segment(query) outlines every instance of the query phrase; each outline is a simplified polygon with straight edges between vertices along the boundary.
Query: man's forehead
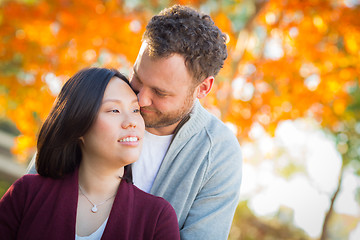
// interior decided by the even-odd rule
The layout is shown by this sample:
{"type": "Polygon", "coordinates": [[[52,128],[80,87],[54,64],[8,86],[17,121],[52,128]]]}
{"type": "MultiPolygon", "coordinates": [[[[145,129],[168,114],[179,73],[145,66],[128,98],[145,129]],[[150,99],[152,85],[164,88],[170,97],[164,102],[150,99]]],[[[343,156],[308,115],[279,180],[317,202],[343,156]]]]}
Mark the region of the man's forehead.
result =
{"type": "Polygon", "coordinates": [[[163,81],[154,81],[148,77],[147,76],[145,80],[144,77],[145,76],[139,76],[135,68],[134,67],[133,73],[140,83],[148,85],[146,86],[150,88],[151,88],[160,92],[164,92],[171,93],[172,91],[172,89],[169,89],[167,86],[166,88],[166,83],[163,81]]]}
{"type": "Polygon", "coordinates": [[[140,61],[141,61],[143,55],[144,55],[147,48],[147,44],[146,41],[143,41],[138,54],[134,64],[133,67],[134,71],[136,67],[137,68],[140,66],[138,66],[140,61]]]}
{"type": "Polygon", "coordinates": [[[138,56],[139,54],[139,56],[144,54],[145,50],[146,50],[148,45],[145,39],[142,43],[141,47],[140,48],[138,56]]]}
{"type": "Polygon", "coordinates": [[[183,56],[177,54],[173,54],[169,56],[161,58],[156,58],[149,56],[149,51],[147,41],[143,41],[136,61],[133,68],[134,75],[144,84],[145,84],[149,87],[160,90],[163,92],[175,92],[179,91],[179,88],[186,88],[188,84],[192,85],[193,80],[185,66],[185,62],[183,56]],[[180,86],[176,86],[177,89],[173,89],[175,85],[177,85],[180,84],[180,86]]]}

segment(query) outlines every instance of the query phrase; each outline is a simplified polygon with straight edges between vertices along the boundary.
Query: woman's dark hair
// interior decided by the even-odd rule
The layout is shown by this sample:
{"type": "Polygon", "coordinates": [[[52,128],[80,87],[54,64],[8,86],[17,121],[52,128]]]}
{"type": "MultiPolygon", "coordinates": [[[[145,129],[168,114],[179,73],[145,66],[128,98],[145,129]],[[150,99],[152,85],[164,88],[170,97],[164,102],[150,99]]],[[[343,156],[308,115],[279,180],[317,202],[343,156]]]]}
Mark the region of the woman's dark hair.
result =
{"type": "MultiPolygon", "coordinates": [[[[54,178],[59,178],[73,172],[78,166],[82,158],[82,154],[80,146],[81,142],[79,138],[87,132],[94,122],[100,108],[105,90],[111,78],[115,76],[120,78],[130,86],[128,79],[123,75],[114,69],[98,68],[87,68],[78,72],[65,83],[60,92],[51,111],[40,130],[37,143],[36,170],[42,176],[54,178]]],[[[131,169],[131,165],[125,166],[125,179],[132,182],[131,169]]]]}

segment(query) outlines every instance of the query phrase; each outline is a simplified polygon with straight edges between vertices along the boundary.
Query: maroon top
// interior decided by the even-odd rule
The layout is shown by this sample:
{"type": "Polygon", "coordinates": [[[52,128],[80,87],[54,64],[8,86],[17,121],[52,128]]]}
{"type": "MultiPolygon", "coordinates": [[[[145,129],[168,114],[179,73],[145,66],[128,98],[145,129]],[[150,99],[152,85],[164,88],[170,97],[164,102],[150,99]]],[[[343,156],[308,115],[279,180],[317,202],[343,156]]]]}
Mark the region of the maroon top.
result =
{"type": "MultiPolygon", "coordinates": [[[[2,239],[75,239],[76,216],[78,196],[78,170],[72,174],[62,179],[57,179],[45,178],[38,175],[26,175],[16,181],[7,191],[0,201],[0,235],[2,239]]],[[[102,239],[142,240],[149,239],[164,239],[169,240],[176,239],[180,239],[179,228],[175,212],[171,205],[164,199],[143,192],[132,184],[122,180],[115,198],[109,218],[103,234],[102,239]]]]}

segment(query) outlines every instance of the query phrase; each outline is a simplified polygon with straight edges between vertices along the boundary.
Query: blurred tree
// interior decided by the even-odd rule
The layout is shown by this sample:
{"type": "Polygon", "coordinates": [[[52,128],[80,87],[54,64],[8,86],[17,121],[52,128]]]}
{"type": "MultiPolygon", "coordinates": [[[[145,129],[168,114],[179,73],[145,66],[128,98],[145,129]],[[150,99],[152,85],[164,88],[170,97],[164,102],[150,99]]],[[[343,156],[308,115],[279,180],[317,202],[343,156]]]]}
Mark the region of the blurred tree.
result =
{"type": "Polygon", "coordinates": [[[13,150],[20,160],[25,161],[34,151],[36,133],[41,122],[49,112],[53,101],[65,80],[81,68],[93,65],[102,65],[120,68],[129,70],[129,64],[135,60],[140,45],[141,35],[147,20],[151,15],[142,10],[132,9],[128,12],[120,1],[88,1],[82,0],[76,1],[58,0],[54,1],[35,0],[31,1],[2,1],[0,11],[0,37],[1,41],[0,58],[0,76],[2,80],[0,91],[0,113],[8,117],[15,122],[22,135],[18,137],[16,146],[13,150]]]}
{"type": "Polygon", "coordinates": [[[297,229],[285,222],[279,220],[269,219],[268,220],[260,219],[253,214],[247,205],[247,201],[242,201],[238,206],[235,215],[233,225],[234,226],[231,230],[229,240],[246,239],[246,240],[255,239],[280,240],[280,239],[293,240],[302,240],[311,239],[301,230],[297,229]]]}
{"type": "Polygon", "coordinates": [[[11,184],[5,181],[0,181],[0,198],[4,195],[7,190],[11,185],[11,184]]]}
{"type": "Polygon", "coordinates": [[[334,203],[340,191],[343,174],[345,167],[350,166],[360,173],[359,140],[360,127],[359,116],[359,97],[360,47],[360,23],[357,19],[360,13],[360,1],[325,0],[327,1],[313,0],[302,1],[298,0],[280,0],[260,1],[242,1],[242,6],[252,13],[247,15],[247,22],[238,30],[231,19],[241,7],[233,1],[220,1],[221,6],[214,7],[213,15],[229,20],[221,19],[222,27],[229,32],[230,39],[229,46],[230,57],[220,77],[221,81],[212,93],[213,98],[207,99],[208,109],[219,109],[218,115],[225,121],[233,123],[241,140],[248,139],[249,130],[256,123],[260,124],[270,133],[274,133],[279,122],[286,119],[294,119],[302,117],[313,117],[329,132],[334,135],[337,141],[338,150],[342,155],[343,163],[337,187],[332,197],[329,210],[325,218],[321,239],[327,239],[329,218],[332,216],[334,203]]]}

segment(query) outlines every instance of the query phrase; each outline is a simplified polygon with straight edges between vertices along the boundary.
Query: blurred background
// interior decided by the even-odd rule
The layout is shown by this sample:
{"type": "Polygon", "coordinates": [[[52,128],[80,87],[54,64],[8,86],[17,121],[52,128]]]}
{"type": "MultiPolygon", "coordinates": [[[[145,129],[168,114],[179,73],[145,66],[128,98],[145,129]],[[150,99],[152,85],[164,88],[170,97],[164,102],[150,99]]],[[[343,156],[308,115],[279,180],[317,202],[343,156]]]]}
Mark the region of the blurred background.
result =
{"type": "Polygon", "coordinates": [[[244,163],[240,202],[233,223],[229,239],[360,239],[360,58],[360,0],[207,0],[187,1],[149,0],[0,0],[0,198],[16,179],[24,174],[28,163],[36,150],[36,136],[40,125],[49,112],[54,100],[65,81],[81,68],[91,66],[114,67],[129,76],[141,43],[141,37],[148,20],[162,9],[176,3],[192,6],[210,15],[216,23],[228,36],[227,46],[229,55],[224,67],[219,74],[210,95],[202,102],[206,108],[227,124],[237,136],[242,147],[244,163]]]}

